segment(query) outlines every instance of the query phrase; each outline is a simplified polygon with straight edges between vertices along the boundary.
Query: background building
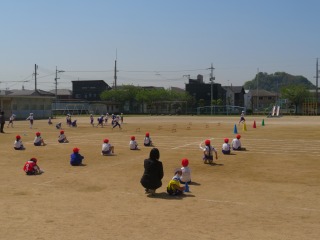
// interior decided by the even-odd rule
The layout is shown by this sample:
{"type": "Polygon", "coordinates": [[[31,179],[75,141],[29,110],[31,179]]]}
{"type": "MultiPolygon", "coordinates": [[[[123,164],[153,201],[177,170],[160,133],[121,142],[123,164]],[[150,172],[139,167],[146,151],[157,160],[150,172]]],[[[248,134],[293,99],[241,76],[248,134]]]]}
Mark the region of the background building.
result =
{"type": "Polygon", "coordinates": [[[102,80],[81,80],[76,81],[72,81],[72,97],[75,99],[81,100],[96,101],[100,101],[100,95],[103,91],[107,90],[111,90],[111,88],[107,83],[102,80]]]}

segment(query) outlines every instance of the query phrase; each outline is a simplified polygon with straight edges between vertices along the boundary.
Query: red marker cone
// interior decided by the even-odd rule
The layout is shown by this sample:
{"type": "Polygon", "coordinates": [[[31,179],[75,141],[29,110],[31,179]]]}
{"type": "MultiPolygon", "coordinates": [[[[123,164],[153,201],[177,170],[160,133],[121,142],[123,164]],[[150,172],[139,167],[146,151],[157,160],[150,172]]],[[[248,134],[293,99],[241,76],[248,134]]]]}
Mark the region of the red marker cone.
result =
{"type": "Polygon", "coordinates": [[[256,128],[256,121],[254,119],[253,128],[256,128]]]}

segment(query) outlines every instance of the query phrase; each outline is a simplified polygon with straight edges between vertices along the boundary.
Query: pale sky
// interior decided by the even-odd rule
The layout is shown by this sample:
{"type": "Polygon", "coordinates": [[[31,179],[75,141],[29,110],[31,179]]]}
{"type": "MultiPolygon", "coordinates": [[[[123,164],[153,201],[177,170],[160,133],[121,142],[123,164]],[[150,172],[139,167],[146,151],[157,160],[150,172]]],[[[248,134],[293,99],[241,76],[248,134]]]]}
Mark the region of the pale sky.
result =
{"type": "Polygon", "coordinates": [[[54,89],[55,68],[66,71],[59,74],[58,88],[72,88],[71,80],[104,80],[112,87],[114,72],[114,62],[117,56],[118,74],[118,85],[129,84],[144,86],[185,87],[188,74],[193,79],[199,74],[204,75],[204,81],[209,82],[210,67],[212,62],[214,69],[215,82],[225,85],[243,85],[245,81],[252,80],[258,70],[270,74],[280,70],[293,75],[302,75],[315,84],[316,66],[316,58],[320,56],[320,0],[161,0],[12,0],[8,1],[0,0],[0,24],[1,28],[0,49],[0,89],[21,89],[23,84],[26,89],[34,89],[34,65],[38,64],[38,89],[49,90],[54,89]]]}

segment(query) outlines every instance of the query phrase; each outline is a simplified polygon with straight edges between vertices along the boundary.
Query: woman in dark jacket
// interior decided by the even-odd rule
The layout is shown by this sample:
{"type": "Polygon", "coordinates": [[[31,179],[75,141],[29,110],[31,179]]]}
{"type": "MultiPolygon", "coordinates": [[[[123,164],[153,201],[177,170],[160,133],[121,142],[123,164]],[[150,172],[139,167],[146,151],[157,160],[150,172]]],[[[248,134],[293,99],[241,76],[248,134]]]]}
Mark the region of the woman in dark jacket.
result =
{"type": "Polygon", "coordinates": [[[162,186],[162,182],[161,181],[164,175],[162,162],[159,161],[160,155],[159,151],[157,148],[153,148],[150,152],[150,154],[149,159],[145,159],[144,162],[144,173],[142,177],[140,182],[145,189],[146,193],[149,193],[154,194],[156,189],[160,188],[162,186]]]}

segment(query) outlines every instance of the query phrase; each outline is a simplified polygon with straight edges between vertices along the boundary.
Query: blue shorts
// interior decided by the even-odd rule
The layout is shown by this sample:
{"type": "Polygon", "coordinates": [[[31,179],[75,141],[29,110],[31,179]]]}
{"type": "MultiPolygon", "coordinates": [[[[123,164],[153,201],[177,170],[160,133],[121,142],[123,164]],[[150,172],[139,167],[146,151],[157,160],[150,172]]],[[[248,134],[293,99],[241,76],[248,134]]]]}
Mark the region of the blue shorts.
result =
{"type": "Polygon", "coordinates": [[[230,150],[222,150],[222,153],[225,154],[230,154],[230,150]]]}
{"type": "Polygon", "coordinates": [[[34,143],[34,146],[41,146],[41,142],[36,142],[38,143],[34,143]]]}

